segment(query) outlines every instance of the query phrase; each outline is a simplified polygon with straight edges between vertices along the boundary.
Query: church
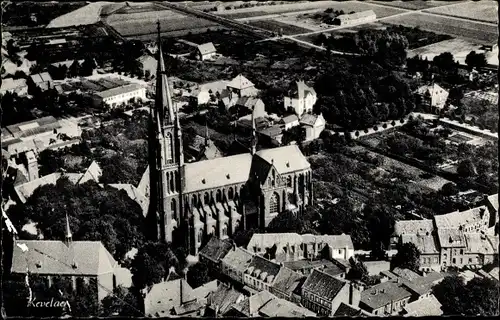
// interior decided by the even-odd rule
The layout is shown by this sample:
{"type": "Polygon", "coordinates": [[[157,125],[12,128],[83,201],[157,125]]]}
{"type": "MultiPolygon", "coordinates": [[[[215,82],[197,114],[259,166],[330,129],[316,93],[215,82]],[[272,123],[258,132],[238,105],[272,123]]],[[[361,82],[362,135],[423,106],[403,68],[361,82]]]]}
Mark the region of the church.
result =
{"type": "MultiPolygon", "coordinates": [[[[229,237],[239,229],[257,228],[263,230],[275,216],[284,211],[300,212],[313,202],[312,175],[310,164],[296,145],[292,145],[256,151],[257,146],[255,123],[252,116],[252,145],[246,153],[189,163],[185,162],[182,140],[182,130],[178,114],[173,105],[161,47],[160,45],[157,52],[158,60],[154,108],[150,109],[149,134],[149,165],[141,181],[145,186],[145,192],[150,201],[146,218],[148,226],[147,235],[150,239],[181,244],[187,247],[190,254],[197,255],[203,240],[212,235],[222,239],[229,237]]],[[[158,43],[161,43],[160,26],[158,21],[158,43]]]]}

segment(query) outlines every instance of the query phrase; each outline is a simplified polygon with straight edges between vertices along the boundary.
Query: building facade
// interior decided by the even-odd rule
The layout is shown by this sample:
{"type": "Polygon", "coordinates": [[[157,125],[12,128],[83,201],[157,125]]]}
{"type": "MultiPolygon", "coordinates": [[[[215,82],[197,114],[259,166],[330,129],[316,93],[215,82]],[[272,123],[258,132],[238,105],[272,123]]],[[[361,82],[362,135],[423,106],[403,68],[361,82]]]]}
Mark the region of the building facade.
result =
{"type": "Polygon", "coordinates": [[[307,86],[303,81],[296,82],[297,88],[290,91],[288,96],[284,96],[284,106],[285,110],[292,109],[299,117],[303,114],[308,112],[312,112],[313,107],[317,100],[317,95],[315,91],[312,87],[307,86]]]}
{"type": "Polygon", "coordinates": [[[350,291],[348,283],[334,277],[318,270],[313,270],[305,282],[302,287],[302,304],[303,306],[321,316],[332,316],[341,303],[349,304],[349,299],[350,291]]]}
{"type": "MultiPolygon", "coordinates": [[[[182,132],[178,115],[172,102],[161,49],[160,48],[156,84],[155,108],[151,110],[149,128],[149,167],[146,173],[149,180],[147,193],[151,201],[147,219],[151,230],[148,234],[154,239],[170,242],[176,239],[186,244],[192,254],[196,255],[204,238],[210,234],[223,239],[234,233],[237,229],[250,227],[265,228],[274,217],[288,209],[302,210],[306,206],[312,203],[312,177],[310,165],[297,146],[292,146],[256,151],[255,125],[253,128],[253,143],[249,153],[185,164],[182,142],[182,132]]],[[[237,76],[228,86],[239,93],[254,86],[241,76],[237,76]]]]}
{"type": "Polygon", "coordinates": [[[104,104],[111,107],[116,107],[123,103],[128,103],[132,99],[134,100],[139,99],[146,100],[146,87],[142,86],[143,85],[133,83],[126,85],[95,93],[93,97],[96,105],[104,104]]]}

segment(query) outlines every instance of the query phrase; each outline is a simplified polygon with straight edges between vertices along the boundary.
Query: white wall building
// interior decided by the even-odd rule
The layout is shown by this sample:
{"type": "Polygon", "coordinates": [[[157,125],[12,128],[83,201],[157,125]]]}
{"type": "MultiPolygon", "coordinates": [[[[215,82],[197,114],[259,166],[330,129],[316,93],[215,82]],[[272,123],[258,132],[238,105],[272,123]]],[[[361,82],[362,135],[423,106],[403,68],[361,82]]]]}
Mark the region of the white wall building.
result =
{"type": "Polygon", "coordinates": [[[350,14],[339,15],[335,20],[337,24],[342,26],[347,25],[353,25],[370,22],[376,20],[376,15],[373,10],[366,10],[368,11],[364,11],[350,14]]]}
{"type": "Polygon", "coordinates": [[[304,114],[300,120],[300,124],[305,130],[306,136],[304,141],[311,141],[318,138],[323,130],[325,129],[326,122],[322,114],[318,115],[310,114],[304,114]]]}
{"type": "Polygon", "coordinates": [[[146,87],[142,85],[135,83],[126,85],[95,93],[94,94],[94,98],[97,104],[103,103],[111,107],[115,107],[123,103],[128,103],[132,99],[139,99],[146,100],[146,87]]]}
{"type": "Polygon", "coordinates": [[[312,111],[313,107],[317,100],[317,95],[314,89],[308,86],[302,81],[297,81],[297,88],[288,93],[290,94],[284,97],[284,107],[286,111],[290,108],[293,109],[295,113],[299,116],[305,113],[312,111]]]}

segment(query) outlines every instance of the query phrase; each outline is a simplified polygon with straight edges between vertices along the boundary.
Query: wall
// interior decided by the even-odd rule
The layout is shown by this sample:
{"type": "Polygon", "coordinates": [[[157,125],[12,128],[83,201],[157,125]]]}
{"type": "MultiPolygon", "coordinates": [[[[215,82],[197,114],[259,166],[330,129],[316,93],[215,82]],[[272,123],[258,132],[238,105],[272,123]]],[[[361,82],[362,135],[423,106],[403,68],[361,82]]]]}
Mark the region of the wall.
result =
{"type": "Polygon", "coordinates": [[[115,107],[123,103],[128,103],[130,99],[135,98],[135,99],[139,98],[145,100],[146,100],[146,88],[140,88],[140,89],[130,92],[102,99],[103,102],[109,106],[114,107],[115,107]]]}

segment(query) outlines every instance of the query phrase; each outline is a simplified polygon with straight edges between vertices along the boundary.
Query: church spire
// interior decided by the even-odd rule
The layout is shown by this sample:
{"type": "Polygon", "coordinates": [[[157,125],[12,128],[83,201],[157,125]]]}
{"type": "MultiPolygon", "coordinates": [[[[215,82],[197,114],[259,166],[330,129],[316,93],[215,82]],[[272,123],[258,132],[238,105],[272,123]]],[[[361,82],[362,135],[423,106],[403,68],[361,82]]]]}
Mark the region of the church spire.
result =
{"type": "Polygon", "coordinates": [[[65,237],[66,245],[70,245],[72,241],[72,234],[70,228],[68,215],[66,213],[66,230],[65,237]]]}
{"type": "Polygon", "coordinates": [[[254,114],[254,110],[252,110],[251,120],[252,124],[252,138],[251,153],[253,156],[256,152],[256,142],[257,144],[256,137],[256,127],[254,114]]]}
{"type": "Polygon", "coordinates": [[[158,41],[158,59],[156,81],[156,98],[155,105],[159,114],[160,119],[162,119],[164,124],[173,124],[174,120],[174,110],[173,105],[171,100],[170,89],[168,84],[168,80],[166,75],[165,66],[162,50],[161,38],[160,31],[160,22],[158,19],[157,23],[158,41]]]}

